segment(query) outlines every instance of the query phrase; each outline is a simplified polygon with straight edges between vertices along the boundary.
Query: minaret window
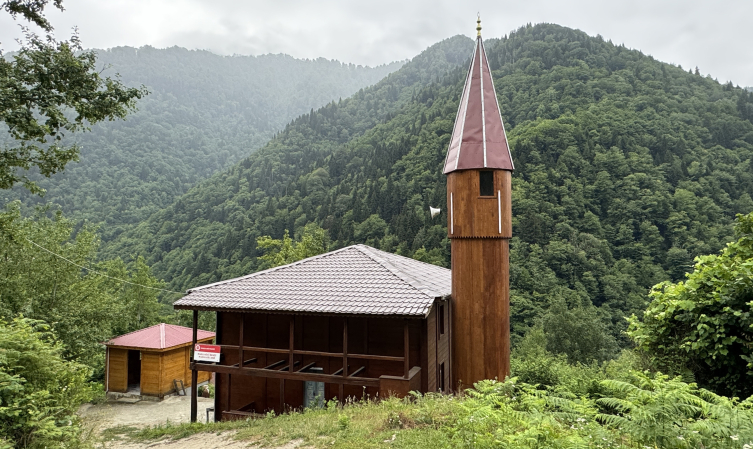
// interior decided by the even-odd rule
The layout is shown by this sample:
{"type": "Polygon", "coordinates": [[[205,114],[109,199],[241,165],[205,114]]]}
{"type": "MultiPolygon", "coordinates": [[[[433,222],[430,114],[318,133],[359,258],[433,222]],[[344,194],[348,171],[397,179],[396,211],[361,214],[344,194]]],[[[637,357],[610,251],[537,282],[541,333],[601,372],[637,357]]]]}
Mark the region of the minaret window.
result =
{"type": "Polygon", "coordinates": [[[480,171],[479,176],[480,196],[495,196],[494,187],[494,171],[480,171]]]}

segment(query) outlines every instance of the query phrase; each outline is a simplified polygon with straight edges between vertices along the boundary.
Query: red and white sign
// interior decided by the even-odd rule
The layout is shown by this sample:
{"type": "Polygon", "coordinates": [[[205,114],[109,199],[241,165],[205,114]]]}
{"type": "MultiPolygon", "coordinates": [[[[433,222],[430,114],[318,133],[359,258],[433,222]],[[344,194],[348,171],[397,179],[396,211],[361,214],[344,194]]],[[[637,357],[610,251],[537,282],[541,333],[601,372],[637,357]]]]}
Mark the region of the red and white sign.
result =
{"type": "Polygon", "coordinates": [[[221,347],[217,345],[196,344],[194,348],[194,360],[202,362],[213,362],[217,363],[221,361],[220,360],[221,347]]]}

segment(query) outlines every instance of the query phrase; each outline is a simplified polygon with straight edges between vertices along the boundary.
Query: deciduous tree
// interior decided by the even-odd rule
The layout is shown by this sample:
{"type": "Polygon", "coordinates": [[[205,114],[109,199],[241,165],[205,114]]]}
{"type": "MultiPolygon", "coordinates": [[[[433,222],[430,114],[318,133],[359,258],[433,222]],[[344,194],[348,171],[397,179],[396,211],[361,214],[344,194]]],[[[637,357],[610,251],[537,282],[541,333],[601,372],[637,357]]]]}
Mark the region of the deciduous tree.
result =
{"type": "MultiPolygon", "coordinates": [[[[64,169],[66,163],[78,159],[79,149],[76,144],[63,144],[62,139],[68,133],[85,130],[94,123],[125,117],[128,112],[134,110],[136,101],[147,93],[146,88],[127,88],[116,78],[104,77],[95,68],[96,56],[92,50],[84,50],[76,33],[67,42],[54,39],[52,25],[44,16],[44,10],[50,0],[8,0],[0,6],[15,19],[19,16],[42,29],[46,35],[42,37],[22,26],[24,36],[22,49],[11,57],[4,57],[0,48],[0,117],[14,143],[0,148],[0,188],[9,189],[19,182],[34,193],[44,192],[26,176],[29,170],[36,169],[43,175],[48,177],[64,169]]],[[[62,0],[52,0],[53,6],[63,11],[62,0]]]]}

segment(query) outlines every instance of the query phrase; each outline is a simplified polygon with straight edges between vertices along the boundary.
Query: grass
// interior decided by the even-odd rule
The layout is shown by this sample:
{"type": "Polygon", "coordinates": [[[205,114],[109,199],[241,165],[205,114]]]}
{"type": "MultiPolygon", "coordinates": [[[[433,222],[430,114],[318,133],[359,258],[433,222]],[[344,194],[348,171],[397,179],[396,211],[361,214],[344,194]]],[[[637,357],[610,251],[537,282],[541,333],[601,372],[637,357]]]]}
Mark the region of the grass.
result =
{"type": "Polygon", "coordinates": [[[414,401],[392,398],[378,402],[370,401],[350,402],[341,408],[332,402],[326,408],[297,411],[278,416],[269,415],[258,419],[212,423],[198,423],[168,424],[140,429],[124,426],[107,429],[103,434],[105,440],[155,441],[167,438],[177,440],[199,433],[216,433],[233,432],[236,439],[251,442],[262,442],[266,446],[282,445],[294,440],[302,440],[302,446],[321,448],[353,448],[364,449],[389,445],[396,448],[449,448],[447,434],[442,428],[442,424],[449,416],[453,397],[434,395],[429,395],[414,401]]]}
{"type": "Polygon", "coordinates": [[[325,408],[290,412],[279,416],[269,415],[256,419],[219,423],[169,424],[143,429],[125,427],[108,430],[105,437],[138,440],[180,439],[199,433],[230,433],[232,438],[273,448],[298,440],[303,447],[361,449],[384,447],[427,449],[458,448],[485,448],[536,449],[547,448],[638,449],[650,448],[683,449],[709,448],[724,449],[753,449],[753,398],[743,401],[721,397],[676,378],[630,370],[622,376],[625,380],[606,379],[597,383],[599,390],[591,394],[576,395],[563,386],[545,388],[518,382],[515,377],[504,382],[482,381],[460,396],[432,394],[411,396],[405,399],[390,398],[382,401],[354,401],[341,407],[331,400],[325,408]]]}

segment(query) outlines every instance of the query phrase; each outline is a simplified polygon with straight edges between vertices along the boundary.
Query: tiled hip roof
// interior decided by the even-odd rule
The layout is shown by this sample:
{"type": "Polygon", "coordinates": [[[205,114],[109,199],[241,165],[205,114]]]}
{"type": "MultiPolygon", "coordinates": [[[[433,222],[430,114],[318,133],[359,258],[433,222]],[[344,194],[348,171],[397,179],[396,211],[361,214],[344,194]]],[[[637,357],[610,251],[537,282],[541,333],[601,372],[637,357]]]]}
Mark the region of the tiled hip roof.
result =
{"type": "MultiPolygon", "coordinates": [[[[109,346],[120,346],[147,349],[164,349],[192,342],[192,329],[181,326],[162,323],[113,338],[104,343],[109,346]]],[[[216,336],[213,332],[198,329],[197,334],[198,341],[216,336]]]]}
{"type": "Polygon", "coordinates": [[[435,298],[449,296],[451,287],[451,275],[448,269],[378,250],[365,245],[355,245],[299,261],[291,264],[188,290],[187,295],[174,303],[175,309],[234,310],[269,312],[426,317],[435,298]]]}

